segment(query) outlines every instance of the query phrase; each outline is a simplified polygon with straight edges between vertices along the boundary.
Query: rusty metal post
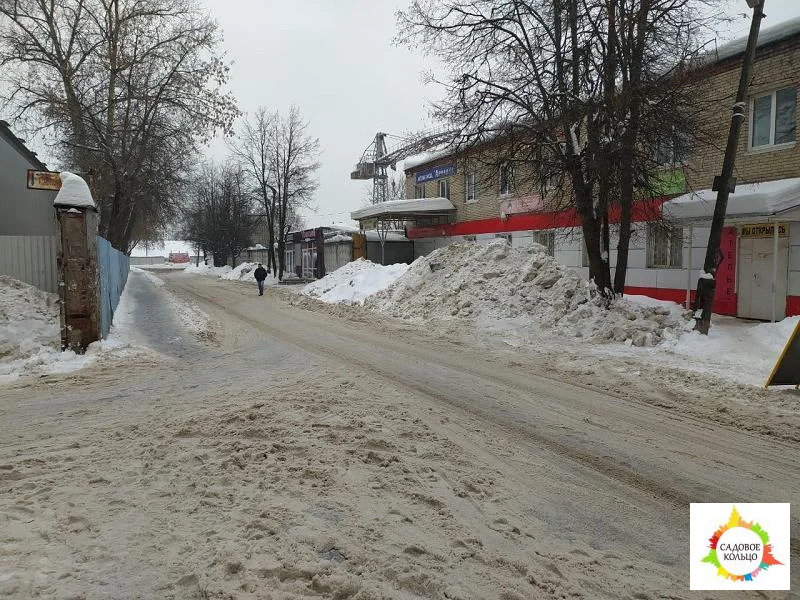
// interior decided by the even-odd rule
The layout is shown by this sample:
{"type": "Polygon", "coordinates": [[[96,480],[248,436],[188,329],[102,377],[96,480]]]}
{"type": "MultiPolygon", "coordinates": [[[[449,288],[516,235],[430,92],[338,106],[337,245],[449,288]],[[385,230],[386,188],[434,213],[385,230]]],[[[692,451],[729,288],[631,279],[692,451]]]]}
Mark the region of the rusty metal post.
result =
{"type": "Polygon", "coordinates": [[[57,206],[56,210],[60,233],[58,260],[59,293],[61,300],[61,341],[63,350],[68,348],[79,353],[84,352],[89,344],[101,338],[99,291],[99,275],[97,257],[98,214],[94,208],[57,206]]]}

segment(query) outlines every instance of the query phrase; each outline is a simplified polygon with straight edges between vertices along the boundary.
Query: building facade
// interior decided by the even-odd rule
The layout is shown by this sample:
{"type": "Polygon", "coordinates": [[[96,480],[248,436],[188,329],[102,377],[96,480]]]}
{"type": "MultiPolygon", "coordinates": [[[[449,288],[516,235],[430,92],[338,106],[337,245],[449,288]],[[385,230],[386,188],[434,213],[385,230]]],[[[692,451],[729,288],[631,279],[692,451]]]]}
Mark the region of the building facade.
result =
{"type": "MultiPolygon", "coordinates": [[[[797,87],[800,80],[800,18],[762,31],[748,94],[748,112],[742,131],[736,165],[737,191],[732,197],[723,237],[723,255],[714,308],[717,313],[768,320],[800,313],[800,149],[797,145],[797,87]]],[[[664,197],[643,199],[636,202],[625,292],[689,304],[703,265],[715,195],[709,189],[721,166],[746,41],[738,40],[722,47],[694,68],[696,93],[705,108],[702,117],[705,129],[717,132],[719,137],[694,146],[682,164],[668,164],[664,178],[669,184],[664,197]]],[[[561,263],[588,275],[588,262],[579,220],[574,211],[546,211],[547,184],[515,186],[515,181],[531,181],[530,173],[520,176],[502,164],[490,171],[465,155],[430,154],[406,161],[406,193],[409,198],[447,197],[457,210],[449,223],[430,227],[409,227],[407,236],[415,241],[415,253],[420,256],[458,239],[482,243],[502,236],[514,246],[536,242],[545,246],[561,263]]],[[[616,242],[612,225],[611,266],[616,263],[616,242]]]]}
{"type": "Polygon", "coordinates": [[[15,136],[5,121],[0,122],[0,216],[0,273],[28,283],[49,292],[57,292],[57,270],[56,263],[58,227],[53,202],[57,192],[27,189],[27,170],[46,170],[46,166],[25,146],[24,141],[15,136]]]}

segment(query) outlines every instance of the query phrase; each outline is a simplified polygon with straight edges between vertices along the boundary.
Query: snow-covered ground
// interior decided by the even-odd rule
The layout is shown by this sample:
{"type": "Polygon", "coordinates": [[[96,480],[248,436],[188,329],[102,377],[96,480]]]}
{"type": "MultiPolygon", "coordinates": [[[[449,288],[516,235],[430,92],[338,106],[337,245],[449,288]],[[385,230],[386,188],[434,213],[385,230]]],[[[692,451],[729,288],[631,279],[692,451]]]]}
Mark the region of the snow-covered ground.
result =
{"type": "Polygon", "coordinates": [[[0,383],[12,381],[23,375],[65,373],[75,371],[94,363],[99,356],[110,351],[123,352],[129,347],[129,332],[133,324],[132,317],[134,306],[133,299],[123,292],[110,335],[104,340],[91,344],[82,356],[70,350],[60,351],[60,322],[58,297],[6,276],[0,276],[0,383]]]}
{"type": "Polygon", "coordinates": [[[718,376],[738,383],[762,386],[799,318],[790,318],[776,324],[752,323],[717,315],[707,337],[692,331],[694,323],[690,313],[677,304],[633,295],[616,300],[607,308],[590,284],[549,256],[541,245],[513,249],[502,239],[487,245],[455,243],[416,260],[412,265],[381,266],[361,260],[352,263],[305,287],[302,293],[326,302],[359,303],[370,309],[413,321],[442,321],[484,332],[497,342],[536,353],[565,348],[594,357],[613,356],[718,376]]]}
{"type": "Polygon", "coordinates": [[[328,303],[344,302],[349,303],[363,303],[365,299],[387,288],[406,272],[409,266],[404,263],[384,266],[362,259],[358,259],[334,271],[323,278],[308,284],[302,288],[301,293],[328,303]]]}

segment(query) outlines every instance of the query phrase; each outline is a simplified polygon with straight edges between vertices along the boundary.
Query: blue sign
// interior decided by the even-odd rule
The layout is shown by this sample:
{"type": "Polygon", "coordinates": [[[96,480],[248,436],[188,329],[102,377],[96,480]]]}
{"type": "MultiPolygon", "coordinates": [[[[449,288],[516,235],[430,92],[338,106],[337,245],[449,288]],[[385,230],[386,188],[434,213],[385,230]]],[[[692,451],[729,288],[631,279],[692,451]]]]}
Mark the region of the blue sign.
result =
{"type": "Polygon", "coordinates": [[[456,171],[456,167],[453,163],[449,165],[438,166],[420,172],[416,174],[416,183],[419,184],[455,175],[456,171]]]}

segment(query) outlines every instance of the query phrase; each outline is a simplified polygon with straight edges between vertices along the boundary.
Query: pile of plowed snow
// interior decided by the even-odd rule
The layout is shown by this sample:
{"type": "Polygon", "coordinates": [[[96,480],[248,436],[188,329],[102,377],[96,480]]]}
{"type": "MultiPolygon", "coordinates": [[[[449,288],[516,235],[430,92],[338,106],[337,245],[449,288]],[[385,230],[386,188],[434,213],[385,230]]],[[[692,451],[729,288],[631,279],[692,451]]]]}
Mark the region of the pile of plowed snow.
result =
{"type": "Polygon", "coordinates": [[[7,276],[0,276],[0,376],[10,373],[15,363],[29,359],[44,349],[55,352],[60,349],[60,323],[58,297],[27,284],[7,276]]]}
{"type": "Polygon", "coordinates": [[[363,303],[366,298],[387,288],[408,270],[409,266],[403,263],[384,266],[363,259],[359,259],[349,263],[330,273],[321,279],[310,283],[301,290],[302,294],[330,303],[363,303]]]}
{"type": "Polygon", "coordinates": [[[514,249],[504,240],[497,240],[485,245],[470,243],[454,243],[417,260],[387,289],[368,298],[365,303],[367,307],[403,318],[463,318],[479,320],[514,319],[522,318],[543,329],[551,329],[561,334],[597,342],[626,342],[638,346],[652,346],[667,338],[673,338],[689,327],[689,314],[676,304],[618,299],[608,308],[591,283],[582,279],[575,271],[560,264],[539,244],[514,249]]]}

